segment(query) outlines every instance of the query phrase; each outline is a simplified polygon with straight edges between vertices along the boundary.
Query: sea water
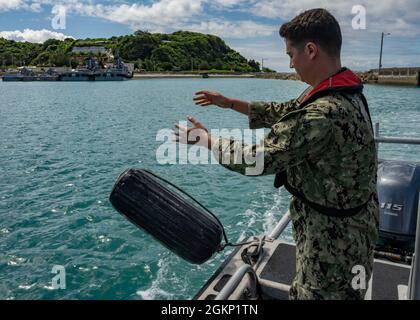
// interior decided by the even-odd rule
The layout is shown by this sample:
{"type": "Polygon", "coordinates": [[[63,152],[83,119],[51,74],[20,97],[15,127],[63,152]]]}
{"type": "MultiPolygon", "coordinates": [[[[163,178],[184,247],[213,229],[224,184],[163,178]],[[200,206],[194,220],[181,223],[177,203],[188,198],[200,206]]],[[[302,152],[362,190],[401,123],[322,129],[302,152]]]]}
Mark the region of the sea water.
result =
{"type": "MultiPolygon", "coordinates": [[[[133,226],[112,208],[108,196],[117,177],[124,169],[132,167],[147,168],[171,181],[192,195],[219,217],[229,238],[233,242],[269,232],[287,210],[289,201],[287,192],[273,188],[273,176],[259,177],[245,177],[214,164],[158,164],[155,151],[164,143],[156,138],[161,129],[172,129],[174,124],[190,115],[194,116],[208,128],[246,129],[248,125],[247,117],[228,109],[195,106],[192,100],[194,91],[206,89],[219,91],[228,96],[246,100],[268,100],[285,101],[298,96],[306,87],[303,83],[294,81],[251,79],[154,79],[122,82],[52,82],[0,83],[0,299],[191,299],[232,250],[216,254],[204,265],[192,265],[173,254],[144,232],[133,226]]],[[[374,122],[380,122],[380,134],[391,136],[420,137],[420,88],[409,87],[366,85],[365,90],[374,122]]],[[[385,145],[380,147],[380,158],[420,161],[420,146],[385,145]]],[[[292,241],[290,228],[283,234],[283,239],[292,241]]]]}

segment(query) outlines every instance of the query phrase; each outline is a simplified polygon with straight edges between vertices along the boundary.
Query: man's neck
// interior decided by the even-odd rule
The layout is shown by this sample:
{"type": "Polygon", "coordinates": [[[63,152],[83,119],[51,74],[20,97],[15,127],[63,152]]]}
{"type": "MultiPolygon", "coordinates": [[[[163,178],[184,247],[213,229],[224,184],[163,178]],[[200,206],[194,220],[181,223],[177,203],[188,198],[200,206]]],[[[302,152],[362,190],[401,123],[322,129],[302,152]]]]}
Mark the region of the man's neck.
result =
{"type": "Polygon", "coordinates": [[[317,72],[317,73],[314,77],[313,81],[311,81],[311,86],[314,88],[320,84],[320,83],[334,75],[338,73],[342,68],[340,60],[335,62],[327,65],[323,68],[322,67],[322,71],[317,72]]]}

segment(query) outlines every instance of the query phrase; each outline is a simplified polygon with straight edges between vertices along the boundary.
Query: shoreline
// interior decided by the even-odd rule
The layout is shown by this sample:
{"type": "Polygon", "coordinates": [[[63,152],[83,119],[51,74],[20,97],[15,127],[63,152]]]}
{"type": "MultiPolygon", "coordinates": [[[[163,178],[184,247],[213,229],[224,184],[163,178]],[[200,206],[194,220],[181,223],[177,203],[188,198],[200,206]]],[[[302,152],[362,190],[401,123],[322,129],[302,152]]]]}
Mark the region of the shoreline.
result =
{"type": "MultiPolygon", "coordinates": [[[[161,72],[147,72],[143,73],[134,73],[133,79],[137,80],[150,79],[175,79],[198,78],[238,78],[236,79],[245,78],[262,79],[285,80],[290,80],[299,81],[300,79],[296,73],[209,73],[205,72],[199,73],[192,73],[182,72],[178,73],[174,72],[169,72],[165,73],[161,72]]],[[[371,70],[367,72],[355,72],[362,80],[363,84],[403,86],[419,87],[420,83],[419,79],[412,77],[390,76],[378,78],[371,70]]]]}
{"type": "Polygon", "coordinates": [[[170,78],[174,79],[197,78],[204,78],[203,74],[207,74],[209,79],[210,78],[255,78],[255,75],[251,74],[215,74],[207,73],[203,72],[202,74],[198,73],[190,73],[192,74],[182,73],[178,74],[174,73],[135,73],[133,76],[132,80],[151,79],[170,78]]]}
{"type": "MultiPolygon", "coordinates": [[[[133,77],[129,80],[165,79],[201,79],[205,78],[234,79],[261,79],[284,80],[300,81],[300,77],[295,73],[238,73],[240,72],[213,73],[202,71],[204,72],[142,72],[134,73],[133,77]]],[[[355,72],[362,80],[362,84],[382,85],[416,87],[420,87],[420,81],[417,77],[391,76],[385,76],[378,78],[377,74],[371,71],[366,72],[355,72]]],[[[0,77],[4,76],[6,72],[0,72],[0,77]]],[[[39,82],[43,80],[35,80],[39,82]]]]}
{"type": "Polygon", "coordinates": [[[134,73],[133,79],[146,79],[169,78],[177,79],[192,78],[244,78],[267,79],[292,80],[299,80],[299,77],[294,73],[250,73],[240,73],[236,72],[214,73],[204,71],[202,72],[150,72],[134,73]]]}

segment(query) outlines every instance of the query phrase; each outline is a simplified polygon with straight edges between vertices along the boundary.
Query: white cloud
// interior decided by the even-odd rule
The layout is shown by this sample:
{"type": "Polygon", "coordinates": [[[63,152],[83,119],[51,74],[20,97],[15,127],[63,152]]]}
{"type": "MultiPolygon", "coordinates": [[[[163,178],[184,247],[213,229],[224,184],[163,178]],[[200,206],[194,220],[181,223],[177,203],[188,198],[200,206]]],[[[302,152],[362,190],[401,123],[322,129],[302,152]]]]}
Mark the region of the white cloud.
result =
{"type": "MultiPolygon", "coordinates": [[[[355,71],[364,71],[372,69],[378,68],[379,58],[379,54],[377,55],[363,55],[355,57],[354,55],[345,55],[342,57],[343,65],[347,66],[355,71]]],[[[382,61],[383,67],[417,67],[419,66],[412,61],[416,61],[418,56],[412,55],[396,55],[388,53],[384,55],[382,61]]]]}
{"type": "Polygon", "coordinates": [[[280,71],[291,72],[295,71],[289,68],[289,59],[285,52],[284,41],[278,37],[276,40],[261,40],[250,43],[249,41],[239,39],[230,41],[229,44],[233,49],[239,52],[248,59],[253,59],[261,63],[262,59],[264,59],[264,66],[273,69],[280,71]]]}
{"type": "MultiPolygon", "coordinates": [[[[418,64],[416,56],[420,50],[419,40],[420,32],[420,0],[383,0],[379,2],[375,0],[331,1],[305,0],[296,1],[292,0],[261,0],[249,7],[246,11],[265,18],[279,19],[279,25],[284,21],[288,21],[301,12],[308,9],[322,7],[328,9],[339,21],[343,34],[343,64],[351,68],[364,70],[376,67],[378,63],[381,32],[390,32],[391,36],[386,38],[384,49],[384,66],[411,65],[418,64]],[[354,15],[351,8],[355,5],[363,5],[366,9],[366,19],[367,25],[365,30],[353,30],[351,26],[354,15]]],[[[281,70],[287,70],[287,64],[282,60],[275,60],[273,65],[281,70]]]]}
{"type": "Polygon", "coordinates": [[[255,0],[254,1],[246,0],[208,0],[208,3],[215,6],[220,8],[227,7],[232,7],[240,5],[248,4],[249,6],[250,2],[255,2],[255,0]]]}
{"type": "Polygon", "coordinates": [[[6,11],[19,9],[23,7],[25,4],[23,0],[0,0],[0,12],[2,11],[6,11]]]}
{"type": "Polygon", "coordinates": [[[0,31],[0,38],[4,38],[10,40],[20,41],[23,42],[42,43],[49,39],[54,39],[63,40],[66,38],[72,38],[69,36],[67,36],[61,33],[55,32],[48,30],[44,29],[40,30],[25,29],[22,31],[17,30],[15,31],[0,31]]]}
{"type": "Polygon", "coordinates": [[[268,36],[276,32],[276,26],[272,26],[268,25],[258,24],[252,21],[244,21],[232,22],[216,19],[208,21],[204,21],[198,24],[194,24],[189,26],[185,26],[184,29],[204,33],[217,35],[221,37],[230,38],[245,38],[261,36],[268,36]]]}
{"type": "Polygon", "coordinates": [[[137,4],[104,5],[100,4],[93,5],[89,4],[84,4],[79,2],[69,5],[67,10],[90,16],[99,17],[110,21],[128,25],[133,29],[141,28],[144,26],[164,26],[171,27],[171,24],[185,22],[192,18],[202,13],[202,8],[203,0],[160,0],[149,5],[137,4]]]}
{"type": "Polygon", "coordinates": [[[279,18],[283,20],[289,20],[301,12],[313,8],[324,8],[329,10],[337,19],[344,30],[347,29],[351,30],[351,22],[355,14],[351,13],[354,5],[361,5],[366,8],[367,32],[389,31],[398,34],[409,36],[415,36],[419,33],[420,7],[420,1],[416,0],[399,0],[398,3],[394,0],[381,0],[378,4],[377,0],[330,1],[322,0],[302,0],[298,1],[292,0],[285,0],[281,1],[275,0],[260,0],[249,7],[248,11],[257,16],[269,18],[279,18]]]}
{"type": "MultiPolygon", "coordinates": [[[[271,35],[276,30],[277,26],[259,24],[253,21],[231,21],[219,19],[203,19],[203,5],[207,0],[160,0],[149,5],[131,4],[110,5],[96,4],[86,4],[79,2],[67,5],[67,10],[89,16],[96,17],[123,24],[128,25],[134,30],[141,29],[153,32],[171,32],[177,30],[186,30],[207,33],[229,38],[242,38],[271,35]]],[[[226,5],[231,5],[248,0],[219,0],[226,5]]]]}

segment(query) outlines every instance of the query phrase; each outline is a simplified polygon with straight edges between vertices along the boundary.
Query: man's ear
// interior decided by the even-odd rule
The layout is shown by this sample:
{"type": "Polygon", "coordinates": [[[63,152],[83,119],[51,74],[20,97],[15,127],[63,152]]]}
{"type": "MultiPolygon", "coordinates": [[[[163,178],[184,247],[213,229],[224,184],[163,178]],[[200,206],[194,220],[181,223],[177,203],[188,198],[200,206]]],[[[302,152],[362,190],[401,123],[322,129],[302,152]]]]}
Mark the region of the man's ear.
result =
{"type": "Polygon", "coordinates": [[[308,42],[305,47],[305,50],[308,55],[312,61],[315,57],[319,54],[318,53],[319,50],[318,45],[313,42],[308,42]]]}

